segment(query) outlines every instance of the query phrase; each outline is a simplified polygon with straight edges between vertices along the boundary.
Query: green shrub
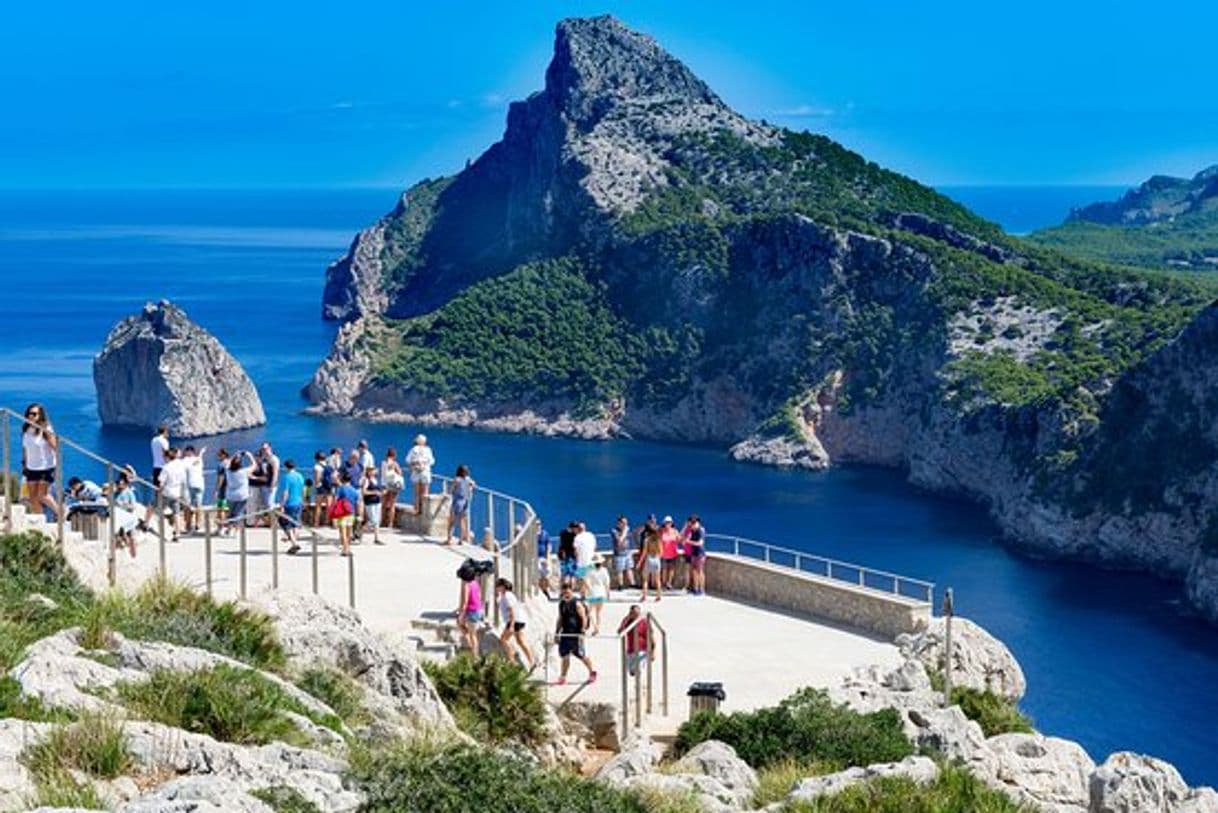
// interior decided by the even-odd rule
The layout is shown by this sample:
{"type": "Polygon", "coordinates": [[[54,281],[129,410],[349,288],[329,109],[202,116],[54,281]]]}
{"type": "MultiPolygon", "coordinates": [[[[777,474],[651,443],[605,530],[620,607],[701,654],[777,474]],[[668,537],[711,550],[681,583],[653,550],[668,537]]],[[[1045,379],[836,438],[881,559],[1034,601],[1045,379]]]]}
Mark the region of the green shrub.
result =
{"type": "Polygon", "coordinates": [[[252,790],[250,794],[266,804],[278,813],[321,813],[320,809],[295,789],[284,786],[278,786],[252,790]]]}
{"type": "Polygon", "coordinates": [[[213,668],[186,672],[163,670],[154,672],[147,681],[117,684],[115,693],[119,701],[141,717],[167,725],[209,735],[218,740],[242,744],[263,744],[278,740],[299,745],[308,745],[308,739],[283,712],[293,712],[304,715],[320,725],[341,730],[341,721],[316,715],[276,684],[249,669],[221,665],[213,668]]]}
{"type": "Polygon", "coordinates": [[[638,797],[565,772],[543,769],[520,757],[480,747],[458,745],[438,749],[404,748],[353,755],[350,780],[367,797],[361,809],[362,813],[399,813],[403,811],[424,811],[428,813],[557,813],[646,813],[647,809],[638,797]]]}
{"type": "Polygon", "coordinates": [[[838,794],[806,802],[791,803],[781,808],[784,813],[1034,813],[1030,808],[1018,804],[1005,794],[989,788],[961,767],[946,766],[935,782],[923,786],[908,779],[884,778],[851,787],[838,794]]]}
{"type": "Polygon", "coordinates": [[[444,664],[424,663],[424,668],[435,685],[438,693],[462,729],[479,741],[496,743],[513,740],[532,745],[542,739],[545,721],[544,702],[539,685],[529,682],[527,672],[519,666],[499,657],[478,658],[463,652],[444,664]]]}
{"type": "Polygon", "coordinates": [[[363,694],[360,688],[350,676],[336,669],[316,667],[303,671],[294,682],[300,688],[327,705],[350,727],[354,727],[367,724],[371,719],[363,703],[363,694]]]}
{"type": "Polygon", "coordinates": [[[999,734],[1015,732],[1027,733],[1033,730],[1032,720],[1020,711],[1016,703],[992,692],[965,687],[953,687],[951,703],[959,706],[965,715],[979,724],[987,737],[999,734]]]}
{"type": "Polygon", "coordinates": [[[733,746],[741,758],[756,768],[763,768],[791,759],[828,762],[848,766],[900,760],[913,753],[913,747],[903,733],[900,717],[895,710],[887,709],[868,714],[860,714],[843,705],[833,703],[823,690],[806,688],[783,700],[778,706],[724,715],[714,712],[701,712],[680,727],[673,747],[679,755],[707,740],[719,740],[733,746]]]}
{"type": "Polygon", "coordinates": [[[32,804],[37,807],[103,810],[107,808],[91,784],[79,781],[66,769],[58,769],[48,774],[34,777],[36,791],[32,804]]]}
{"type": "Polygon", "coordinates": [[[98,779],[112,779],[126,773],[133,766],[133,759],[127,747],[121,723],[112,717],[89,713],[75,723],[55,729],[42,741],[26,749],[22,755],[23,764],[36,776],[48,775],[57,770],[70,769],[98,779]]]}

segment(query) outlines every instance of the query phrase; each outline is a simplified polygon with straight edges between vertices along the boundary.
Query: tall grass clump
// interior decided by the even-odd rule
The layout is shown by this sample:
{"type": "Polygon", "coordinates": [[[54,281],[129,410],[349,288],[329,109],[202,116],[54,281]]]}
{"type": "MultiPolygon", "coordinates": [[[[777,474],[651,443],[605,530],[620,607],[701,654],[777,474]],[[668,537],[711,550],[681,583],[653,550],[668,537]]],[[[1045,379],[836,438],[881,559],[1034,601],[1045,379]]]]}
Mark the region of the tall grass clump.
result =
{"type": "Polygon", "coordinates": [[[77,778],[79,774],[95,779],[113,779],[129,771],[135,763],[128,749],[120,721],[112,717],[88,713],[77,722],[51,731],[43,740],[27,748],[21,755],[21,761],[32,775],[36,791],[35,805],[53,807],[99,808],[103,806],[92,785],[77,778]]]}
{"type": "Polygon", "coordinates": [[[984,691],[962,686],[952,688],[951,704],[959,706],[966,717],[977,722],[981,727],[986,737],[1007,733],[1029,733],[1033,731],[1032,720],[1020,710],[1014,701],[990,691],[984,691]]]}
{"type": "Polygon", "coordinates": [[[424,663],[424,668],[434,684],[440,697],[452,713],[460,728],[481,742],[499,743],[514,739],[527,745],[539,742],[544,738],[545,717],[544,704],[539,685],[529,682],[527,672],[521,667],[500,657],[479,658],[463,652],[444,664],[424,663]]]}
{"type": "Polygon", "coordinates": [[[117,700],[140,717],[184,730],[206,734],[218,740],[245,745],[255,745],[278,741],[299,745],[309,745],[309,739],[284,712],[292,712],[306,716],[317,724],[341,731],[342,722],[329,716],[322,717],[307,708],[278,685],[252,670],[223,665],[212,668],[186,671],[161,670],[153,673],[147,681],[118,683],[114,690],[117,700]]]}
{"type": "Polygon", "coordinates": [[[371,717],[363,703],[363,692],[353,678],[338,669],[326,667],[310,667],[299,674],[294,681],[298,687],[327,705],[330,709],[350,727],[357,727],[371,723],[371,717]]]}
{"type": "Polygon", "coordinates": [[[853,786],[835,795],[804,802],[793,802],[781,807],[782,813],[1034,813],[1033,809],[1017,803],[1008,796],[990,788],[962,767],[945,766],[935,781],[924,786],[905,778],[884,778],[853,786]]]}

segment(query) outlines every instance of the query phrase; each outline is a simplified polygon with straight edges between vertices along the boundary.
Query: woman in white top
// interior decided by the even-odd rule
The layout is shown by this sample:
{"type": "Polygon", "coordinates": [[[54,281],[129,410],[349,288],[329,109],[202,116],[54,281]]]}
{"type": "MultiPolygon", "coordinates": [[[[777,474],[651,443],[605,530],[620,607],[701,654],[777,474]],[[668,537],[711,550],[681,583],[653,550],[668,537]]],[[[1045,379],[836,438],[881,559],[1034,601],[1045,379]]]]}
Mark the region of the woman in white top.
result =
{"type": "Polygon", "coordinates": [[[22,454],[23,472],[27,485],[30,510],[48,509],[53,517],[58,515],[58,506],[50,494],[50,489],[55,479],[57,464],[58,441],[45,409],[40,403],[34,403],[27,407],[22,428],[22,454]]]}
{"type": "Polygon", "coordinates": [[[604,566],[603,556],[598,552],[592,555],[592,564],[583,580],[585,591],[585,601],[590,611],[589,634],[596,635],[599,631],[603,608],[609,597],[610,585],[610,576],[608,571],[604,566]]]}
{"type": "Polygon", "coordinates": [[[497,579],[495,588],[499,606],[500,617],[504,624],[500,637],[500,641],[509,660],[514,663],[516,659],[516,646],[518,645],[525,659],[527,668],[531,673],[536,667],[536,661],[532,650],[528,643],[525,633],[528,620],[525,608],[513,591],[513,584],[505,578],[497,579]]]}
{"type": "Polygon", "coordinates": [[[396,503],[398,495],[405,486],[403,471],[397,459],[395,447],[388,447],[381,465],[381,483],[384,489],[384,502],[382,512],[385,527],[390,528],[396,527],[396,503]]]}
{"type": "Polygon", "coordinates": [[[246,451],[240,451],[233,455],[226,474],[228,509],[228,518],[221,533],[226,533],[239,523],[246,524],[247,505],[251,494],[250,477],[256,465],[253,455],[246,451]]]}
{"type": "Polygon", "coordinates": [[[410,473],[410,479],[414,487],[414,502],[415,514],[419,516],[423,515],[426,496],[430,487],[432,467],[435,463],[435,459],[424,435],[420,434],[414,439],[414,444],[406,457],[406,463],[410,473]]]}

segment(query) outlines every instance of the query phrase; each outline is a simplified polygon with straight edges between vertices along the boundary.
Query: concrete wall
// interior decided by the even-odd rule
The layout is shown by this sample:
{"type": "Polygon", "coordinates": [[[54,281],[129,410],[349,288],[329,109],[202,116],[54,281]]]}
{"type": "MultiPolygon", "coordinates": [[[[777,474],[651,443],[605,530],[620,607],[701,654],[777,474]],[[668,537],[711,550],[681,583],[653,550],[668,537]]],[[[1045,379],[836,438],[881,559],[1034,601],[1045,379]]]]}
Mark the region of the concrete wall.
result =
{"type": "Polygon", "coordinates": [[[712,595],[739,600],[791,613],[835,622],[875,635],[890,639],[901,633],[910,632],[926,626],[931,616],[931,606],[924,602],[832,580],[745,558],[721,554],[710,554],[706,566],[707,591],[712,595]]]}

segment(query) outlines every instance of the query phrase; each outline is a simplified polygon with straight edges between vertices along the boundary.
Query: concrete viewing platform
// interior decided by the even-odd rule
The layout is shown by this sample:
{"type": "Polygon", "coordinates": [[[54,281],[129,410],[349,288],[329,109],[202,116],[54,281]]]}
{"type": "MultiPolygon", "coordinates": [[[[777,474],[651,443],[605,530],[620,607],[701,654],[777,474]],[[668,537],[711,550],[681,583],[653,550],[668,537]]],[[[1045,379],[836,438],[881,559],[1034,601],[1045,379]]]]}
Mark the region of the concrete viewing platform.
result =
{"type": "MultiPolygon", "coordinates": [[[[686,688],[695,681],[722,681],[727,693],[725,710],[743,710],[773,704],[803,686],[830,686],[859,666],[875,664],[899,665],[898,652],[890,639],[807,617],[715,595],[714,578],[708,580],[709,596],[667,593],[660,602],[649,600],[643,608],[655,614],[669,636],[670,727],[687,716],[686,688]]],[[[487,556],[480,548],[448,547],[407,533],[383,532],[384,545],[373,545],[368,533],[354,550],[356,608],[370,628],[401,638],[417,634],[416,620],[452,614],[458,604],[459,582],[454,573],[465,555],[487,556]]],[[[615,591],[604,609],[601,634],[588,640],[587,649],[601,676],[596,684],[583,686],[587,670],[573,661],[568,686],[547,686],[548,697],[555,705],[569,700],[617,703],[621,695],[620,643],[615,630],[631,604],[638,601],[638,590],[615,591]]],[[[318,549],[319,594],[339,603],[348,602],[348,559],[339,556],[333,530],[318,531],[323,540],[318,549]]],[[[241,555],[237,537],[212,538],[212,579],[214,596],[223,599],[239,597],[241,555]]],[[[168,571],[172,577],[202,589],[206,582],[203,538],[184,536],[180,542],[166,544],[168,571]]],[[[272,584],[271,533],[264,528],[247,530],[247,592],[253,594],[272,584]]],[[[306,538],[301,555],[286,556],[286,542],[280,538],[279,587],[308,593],[312,588],[311,548],[306,538]]],[[[529,603],[531,622],[553,628],[553,605],[540,597],[529,603]]],[[[157,561],[156,538],[148,537],[138,556],[142,570],[157,561]]],[[[552,651],[548,669],[538,668],[535,679],[557,679],[557,654],[552,651]]],[[[124,553],[120,554],[119,568],[132,566],[124,553]]],[[[655,698],[658,716],[659,688],[655,698]]]]}

